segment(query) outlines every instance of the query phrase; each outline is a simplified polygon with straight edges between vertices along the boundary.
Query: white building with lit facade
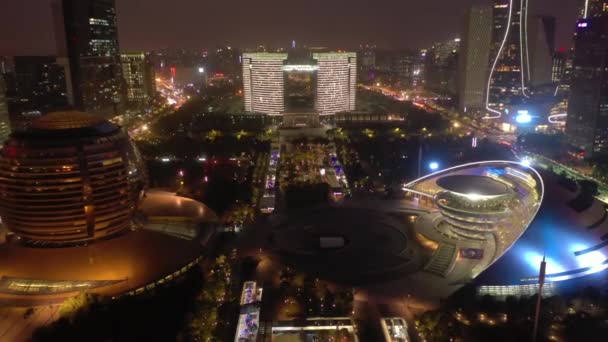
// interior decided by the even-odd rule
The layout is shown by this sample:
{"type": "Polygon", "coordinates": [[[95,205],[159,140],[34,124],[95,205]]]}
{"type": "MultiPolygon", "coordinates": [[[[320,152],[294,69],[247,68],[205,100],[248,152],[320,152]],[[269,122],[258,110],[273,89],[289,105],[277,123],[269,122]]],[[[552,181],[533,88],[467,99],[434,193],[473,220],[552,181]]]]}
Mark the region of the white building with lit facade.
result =
{"type": "Polygon", "coordinates": [[[317,63],[316,110],[322,115],[332,115],[340,112],[355,111],[356,89],[356,53],[346,53],[314,53],[313,58],[317,63]]]}
{"type": "Polygon", "coordinates": [[[245,53],[242,58],[243,74],[243,85],[245,108],[246,112],[264,113],[270,115],[279,115],[285,110],[284,97],[284,91],[283,68],[284,62],[287,58],[287,54],[283,53],[245,53]]]}
{"type": "Polygon", "coordinates": [[[306,113],[315,112],[321,115],[333,115],[337,113],[355,110],[356,90],[356,74],[357,68],[356,53],[346,52],[305,52],[281,53],[244,53],[242,57],[244,101],[246,112],[260,113],[277,116],[287,113],[306,113]]]}

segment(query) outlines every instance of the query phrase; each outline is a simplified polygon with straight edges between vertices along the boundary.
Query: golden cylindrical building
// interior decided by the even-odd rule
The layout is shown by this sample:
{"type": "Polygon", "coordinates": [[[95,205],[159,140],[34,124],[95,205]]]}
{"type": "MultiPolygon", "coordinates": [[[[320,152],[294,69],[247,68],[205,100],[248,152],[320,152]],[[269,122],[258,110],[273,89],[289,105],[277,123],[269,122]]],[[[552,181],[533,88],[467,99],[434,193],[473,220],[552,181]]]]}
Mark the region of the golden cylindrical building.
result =
{"type": "Polygon", "coordinates": [[[33,244],[80,244],[115,235],[130,229],[132,216],[144,188],[144,168],[139,155],[126,134],[118,126],[92,114],[77,112],[57,112],[48,114],[33,121],[27,131],[14,133],[4,145],[0,158],[0,205],[4,224],[25,242],[33,244]]]}

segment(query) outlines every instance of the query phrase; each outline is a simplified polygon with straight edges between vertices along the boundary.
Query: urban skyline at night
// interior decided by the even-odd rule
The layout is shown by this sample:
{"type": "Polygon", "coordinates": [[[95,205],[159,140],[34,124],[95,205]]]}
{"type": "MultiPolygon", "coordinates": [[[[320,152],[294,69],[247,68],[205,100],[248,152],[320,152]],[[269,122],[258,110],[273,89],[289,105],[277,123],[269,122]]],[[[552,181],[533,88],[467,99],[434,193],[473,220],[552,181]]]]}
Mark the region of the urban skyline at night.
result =
{"type": "MultiPolygon", "coordinates": [[[[355,48],[364,43],[373,43],[383,48],[403,48],[414,49],[426,47],[434,42],[457,37],[464,31],[462,19],[467,8],[473,3],[490,4],[491,1],[476,0],[448,1],[436,0],[419,2],[384,0],[372,3],[364,0],[326,2],[319,0],[306,3],[267,0],[242,12],[235,10],[233,6],[242,6],[233,1],[210,3],[192,0],[180,0],[167,4],[162,0],[142,1],[118,0],[117,11],[121,51],[153,50],[165,47],[194,49],[211,48],[217,45],[229,45],[254,48],[259,45],[274,47],[287,47],[293,39],[309,46],[327,46],[333,48],[355,48]]],[[[4,42],[0,48],[0,55],[53,55],[57,53],[51,4],[54,0],[27,0],[8,3],[0,15],[0,41],[4,42]]],[[[557,17],[557,47],[570,46],[579,4],[578,0],[567,0],[554,7],[552,0],[530,0],[530,14],[550,15],[557,17]]]]}
{"type": "Polygon", "coordinates": [[[353,342],[604,341],[608,332],[608,0],[543,0],[381,1],[345,0],[297,2],[275,0],[206,2],[191,0],[25,0],[4,5],[0,18],[0,341],[22,342],[91,341],[353,342]]]}

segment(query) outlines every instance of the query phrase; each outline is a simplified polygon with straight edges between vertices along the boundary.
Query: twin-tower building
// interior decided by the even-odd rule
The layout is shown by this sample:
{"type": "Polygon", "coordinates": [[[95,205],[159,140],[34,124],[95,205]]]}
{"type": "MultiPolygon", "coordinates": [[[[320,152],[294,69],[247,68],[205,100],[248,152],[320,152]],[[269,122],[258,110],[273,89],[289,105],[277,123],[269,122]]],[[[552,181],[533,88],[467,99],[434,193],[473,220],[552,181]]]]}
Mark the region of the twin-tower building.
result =
{"type": "Polygon", "coordinates": [[[295,51],[288,53],[244,53],[242,57],[245,109],[248,112],[272,115],[281,115],[285,113],[304,112],[316,112],[320,115],[328,115],[355,110],[356,88],[356,52],[323,52],[295,51]]]}

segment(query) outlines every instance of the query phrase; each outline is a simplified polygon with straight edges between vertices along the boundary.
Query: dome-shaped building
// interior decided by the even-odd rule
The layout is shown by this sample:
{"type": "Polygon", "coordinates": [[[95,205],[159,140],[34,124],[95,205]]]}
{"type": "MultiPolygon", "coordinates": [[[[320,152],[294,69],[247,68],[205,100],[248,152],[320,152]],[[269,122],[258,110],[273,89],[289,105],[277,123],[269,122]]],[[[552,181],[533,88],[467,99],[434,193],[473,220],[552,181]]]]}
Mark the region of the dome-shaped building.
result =
{"type": "Polygon", "coordinates": [[[167,282],[195,265],[213,229],[208,226],[216,220],[215,214],[201,203],[166,192],[154,192],[145,197],[145,168],[139,153],[125,132],[118,126],[95,115],[79,112],[54,112],[34,120],[26,131],[13,133],[5,143],[0,154],[0,216],[9,233],[5,243],[0,245],[0,302],[22,303],[28,305],[60,300],[83,290],[113,296],[129,293],[134,294],[167,282]]]}
{"type": "Polygon", "coordinates": [[[126,134],[118,126],[91,114],[76,112],[55,112],[42,117],[32,123],[29,130],[13,134],[5,144],[0,161],[0,204],[3,220],[9,229],[25,240],[37,243],[66,244],[81,243],[112,236],[130,229],[132,216],[143,193],[143,165],[139,155],[126,134]]]}
{"type": "Polygon", "coordinates": [[[269,227],[267,251],[276,253],[287,262],[323,278],[362,287],[366,295],[376,300],[401,302],[405,295],[432,301],[452,294],[466,284],[474,285],[478,294],[502,297],[535,295],[539,290],[539,274],[541,261],[545,260],[543,295],[551,295],[563,291],[567,293],[589,286],[600,287],[605,285],[608,266],[608,204],[597,199],[593,189],[550,171],[538,161],[539,171],[525,163],[510,161],[484,161],[455,166],[430,174],[404,185],[405,196],[394,198],[355,197],[338,206],[324,206],[309,208],[274,219],[275,225],[269,227]]]}

